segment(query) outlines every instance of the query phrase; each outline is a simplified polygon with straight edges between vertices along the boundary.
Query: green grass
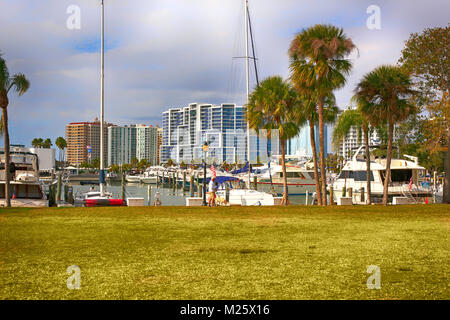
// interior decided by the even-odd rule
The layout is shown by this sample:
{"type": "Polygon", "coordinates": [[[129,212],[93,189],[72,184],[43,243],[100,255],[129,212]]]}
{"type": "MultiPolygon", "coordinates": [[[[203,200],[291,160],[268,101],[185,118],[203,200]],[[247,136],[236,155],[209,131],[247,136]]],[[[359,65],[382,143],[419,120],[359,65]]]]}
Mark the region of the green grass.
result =
{"type": "Polygon", "coordinates": [[[450,218],[448,205],[417,205],[411,206],[334,207],[330,208],[296,206],[288,207],[264,207],[202,208],[191,207],[90,208],[0,209],[0,299],[450,299],[450,264],[449,251],[450,218]],[[71,264],[81,267],[81,290],[69,290],[65,283],[69,276],[65,271],[71,264]],[[381,267],[381,290],[368,290],[366,284],[369,275],[365,271],[370,264],[381,267]]]}

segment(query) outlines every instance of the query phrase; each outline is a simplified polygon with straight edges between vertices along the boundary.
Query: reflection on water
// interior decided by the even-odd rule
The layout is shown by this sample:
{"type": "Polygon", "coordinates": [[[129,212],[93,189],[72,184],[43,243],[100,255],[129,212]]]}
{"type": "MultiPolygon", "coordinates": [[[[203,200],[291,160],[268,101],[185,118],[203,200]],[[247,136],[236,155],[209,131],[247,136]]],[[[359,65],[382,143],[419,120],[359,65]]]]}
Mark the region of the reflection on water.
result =
{"type": "MultiPolygon", "coordinates": [[[[160,192],[160,198],[163,206],[185,206],[186,202],[185,198],[190,196],[190,191],[188,190],[183,192],[180,187],[179,189],[157,187],[156,185],[149,185],[137,183],[127,183],[125,187],[125,193],[126,197],[137,197],[144,198],[146,205],[152,205],[156,192],[160,192]]],[[[92,187],[96,191],[100,190],[98,185],[88,185],[70,184],[73,188],[74,197],[75,195],[90,191],[92,187]]],[[[121,198],[122,191],[120,183],[113,183],[106,186],[106,191],[112,193],[115,198],[121,198]]],[[[301,205],[305,204],[305,196],[290,196],[289,199],[291,204],[297,204],[301,205]]],[[[311,194],[309,198],[309,204],[311,201],[311,194]]],[[[197,196],[196,192],[193,196],[197,196]]]]}

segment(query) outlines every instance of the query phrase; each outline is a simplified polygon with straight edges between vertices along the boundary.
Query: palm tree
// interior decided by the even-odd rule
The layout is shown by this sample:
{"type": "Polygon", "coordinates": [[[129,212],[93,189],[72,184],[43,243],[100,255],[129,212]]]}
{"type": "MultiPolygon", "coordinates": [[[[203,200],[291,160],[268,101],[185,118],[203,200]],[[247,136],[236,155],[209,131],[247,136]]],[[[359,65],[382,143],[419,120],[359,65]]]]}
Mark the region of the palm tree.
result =
{"type": "Polygon", "coordinates": [[[60,162],[64,160],[64,150],[67,146],[67,144],[66,140],[62,137],[58,137],[55,141],[55,145],[57,146],[60,151],[60,162]]]}
{"type": "Polygon", "coordinates": [[[43,141],[43,139],[41,138],[34,138],[31,143],[31,144],[34,148],[38,148],[42,147],[43,141]]]}
{"type": "MultiPolygon", "coordinates": [[[[318,170],[317,150],[316,146],[315,131],[315,127],[318,120],[318,116],[314,98],[313,100],[312,95],[307,95],[301,96],[299,108],[297,111],[297,116],[300,117],[298,123],[301,124],[303,120],[301,119],[305,119],[308,121],[310,132],[310,138],[311,148],[313,156],[314,172],[315,183],[316,187],[316,194],[318,205],[322,205],[322,197],[320,178],[318,170]]],[[[324,108],[325,114],[324,118],[326,123],[334,123],[338,112],[338,108],[336,107],[334,95],[330,94],[325,100],[325,104],[326,108],[324,108]]],[[[294,86],[299,92],[303,91],[298,89],[297,85],[294,84],[294,86]]]]}
{"type": "Polygon", "coordinates": [[[171,167],[175,165],[175,163],[172,159],[168,159],[168,161],[167,161],[165,166],[167,167],[171,167]]]}
{"type": "Polygon", "coordinates": [[[342,113],[339,117],[337,122],[334,128],[333,135],[333,143],[337,145],[348,135],[352,127],[356,127],[358,132],[358,139],[362,139],[361,138],[362,133],[364,136],[365,153],[366,163],[367,200],[366,204],[371,204],[371,176],[370,161],[369,138],[370,132],[369,125],[368,121],[362,113],[359,107],[358,109],[348,109],[342,113]]]}
{"type": "Polygon", "coordinates": [[[290,83],[277,76],[272,76],[261,82],[249,96],[249,102],[247,105],[247,119],[250,128],[254,129],[258,133],[260,129],[266,129],[269,138],[272,130],[278,130],[281,149],[281,154],[284,190],[282,204],[289,205],[288,196],[288,189],[286,171],[285,157],[286,141],[298,134],[300,129],[296,115],[298,109],[299,99],[297,92],[290,83]]]}
{"type": "Polygon", "coordinates": [[[331,92],[344,86],[346,82],[345,76],[349,74],[352,64],[346,58],[355,47],[351,39],[344,34],[343,29],[330,25],[316,25],[303,31],[297,35],[291,43],[289,53],[291,60],[291,80],[309,95],[312,91],[317,102],[318,114],[321,167],[321,177],[322,183],[323,205],[327,205],[326,196],[326,179],[324,145],[324,106],[326,98],[331,92]]]}
{"type": "Polygon", "coordinates": [[[144,159],[142,159],[138,162],[137,167],[138,169],[143,171],[150,165],[148,159],[142,158],[144,159]]]}
{"type": "Polygon", "coordinates": [[[390,168],[391,162],[394,125],[403,120],[416,111],[415,106],[410,102],[414,92],[412,89],[412,83],[409,75],[405,73],[398,66],[383,65],[368,73],[363,78],[358,84],[355,90],[356,94],[355,99],[361,107],[362,114],[368,119],[371,124],[376,126],[387,123],[388,127],[388,143],[385,178],[384,179],[383,204],[387,206],[388,198],[388,187],[391,177],[391,172],[390,168]]]}
{"type": "Polygon", "coordinates": [[[51,141],[52,140],[48,138],[44,140],[42,144],[42,148],[46,148],[47,149],[51,148],[52,144],[53,145],[51,141]]]}
{"type": "Polygon", "coordinates": [[[5,170],[5,203],[7,207],[11,207],[10,196],[9,198],[10,192],[10,146],[8,126],[8,115],[7,108],[9,103],[8,94],[12,88],[17,92],[19,96],[23,95],[28,89],[30,85],[24,74],[16,74],[11,77],[5,61],[0,53],[0,106],[2,110],[2,127],[1,131],[4,137],[5,170]]]}

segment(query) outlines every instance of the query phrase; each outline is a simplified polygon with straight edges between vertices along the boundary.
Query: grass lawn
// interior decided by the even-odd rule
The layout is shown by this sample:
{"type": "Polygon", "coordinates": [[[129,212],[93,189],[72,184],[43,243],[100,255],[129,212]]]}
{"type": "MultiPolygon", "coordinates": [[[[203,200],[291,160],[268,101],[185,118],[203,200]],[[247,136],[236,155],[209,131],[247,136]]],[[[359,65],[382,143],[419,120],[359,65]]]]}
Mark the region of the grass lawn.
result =
{"type": "Polygon", "coordinates": [[[417,205],[409,206],[334,207],[330,208],[295,206],[287,207],[262,207],[202,208],[195,207],[89,208],[0,209],[0,299],[450,299],[450,210],[448,205],[417,205]],[[81,290],[69,290],[66,285],[68,275],[66,270],[71,264],[81,267],[81,290]],[[381,270],[381,289],[369,290],[366,285],[369,275],[366,270],[369,265],[378,265],[381,270]]]}

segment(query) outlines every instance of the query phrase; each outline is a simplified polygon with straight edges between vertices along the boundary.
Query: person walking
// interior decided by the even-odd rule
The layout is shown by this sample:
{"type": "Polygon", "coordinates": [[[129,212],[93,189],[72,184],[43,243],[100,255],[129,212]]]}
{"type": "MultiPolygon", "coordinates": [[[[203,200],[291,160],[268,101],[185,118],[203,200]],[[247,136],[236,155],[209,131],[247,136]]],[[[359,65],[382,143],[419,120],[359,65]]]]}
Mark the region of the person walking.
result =
{"type": "Polygon", "coordinates": [[[216,190],[215,177],[212,177],[209,183],[209,189],[208,187],[209,195],[209,204],[208,204],[210,207],[215,205],[215,196],[216,190]]]}

